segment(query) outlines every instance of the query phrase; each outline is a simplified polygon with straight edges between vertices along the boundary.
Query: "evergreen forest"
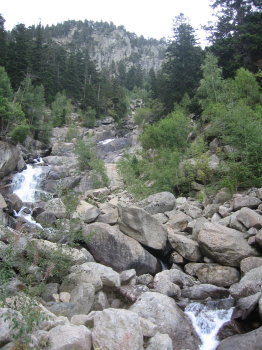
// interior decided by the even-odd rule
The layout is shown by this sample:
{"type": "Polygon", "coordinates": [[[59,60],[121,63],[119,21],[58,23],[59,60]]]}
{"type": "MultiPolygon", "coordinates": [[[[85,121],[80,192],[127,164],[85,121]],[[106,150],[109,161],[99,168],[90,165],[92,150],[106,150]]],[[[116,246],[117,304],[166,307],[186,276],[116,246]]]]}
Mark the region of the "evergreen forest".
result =
{"type": "Polygon", "coordinates": [[[125,156],[119,166],[128,188],[139,198],[158,191],[169,191],[182,194],[196,194],[201,197],[210,192],[226,187],[233,191],[244,188],[261,185],[262,175],[262,109],[261,102],[262,66],[262,6],[260,0],[212,0],[211,5],[217,15],[216,23],[206,28],[210,45],[204,49],[200,46],[193,27],[183,13],[174,18],[173,39],[166,43],[165,55],[160,69],[145,69],[139,62],[139,53],[143,45],[152,45],[158,42],[154,39],[148,39],[127,33],[132,46],[137,48],[137,53],[132,55],[130,62],[122,61],[100,68],[90,55],[94,44],[91,35],[95,30],[107,34],[120,28],[106,22],[69,21],[53,26],[43,27],[41,23],[27,28],[23,23],[17,25],[10,31],[5,30],[5,19],[0,14],[0,138],[22,143],[29,136],[47,144],[53,128],[71,123],[70,115],[75,114],[78,122],[83,126],[91,128],[99,118],[111,115],[121,128],[129,112],[128,107],[131,99],[142,98],[144,106],[136,111],[135,122],[141,130],[140,141],[142,147],[138,154],[125,156]],[[72,31],[75,27],[73,40],[62,42],[53,38],[67,37],[72,31]],[[213,145],[214,151],[209,152],[213,145]]]}

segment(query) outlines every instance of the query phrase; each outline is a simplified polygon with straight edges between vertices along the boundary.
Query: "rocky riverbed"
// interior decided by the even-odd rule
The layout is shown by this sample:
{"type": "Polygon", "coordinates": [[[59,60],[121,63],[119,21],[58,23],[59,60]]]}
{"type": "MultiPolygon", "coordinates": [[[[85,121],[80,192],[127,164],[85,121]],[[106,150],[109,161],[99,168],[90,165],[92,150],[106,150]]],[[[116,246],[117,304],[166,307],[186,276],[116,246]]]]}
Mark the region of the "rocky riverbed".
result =
{"type": "MultiPolygon", "coordinates": [[[[27,345],[33,349],[60,350],[74,349],[93,350],[165,350],[200,349],[211,350],[258,349],[262,341],[262,298],[261,294],[262,276],[262,188],[254,188],[232,196],[225,188],[203,203],[192,198],[178,197],[168,192],[158,193],[138,202],[125,190],[115,164],[127,146],[136,147],[137,132],[131,125],[120,135],[109,117],[92,130],[79,128],[78,133],[82,139],[93,133],[99,156],[105,160],[110,182],[109,187],[92,189],[89,171],[80,171],[74,149],[74,140],[66,142],[68,128],[54,129],[50,150],[27,151],[5,144],[5,150],[10,147],[10,160],[1,162],[2,188],[0,199],[1,224],[0,231],[0,256],[3,264],[10,264],[10,250],[12,254],[11,275],[0,281],[8,296],[0,309],[0,349],[15,349],[19,342],[18,331],[13,325],[13,314],[22,326],[27,322],[23,308],[16,307],[21,303],[29,306],[31,302],[25,291],[25,281],[21,278],[19,266],[24,265],[23,277],[46,285],[36,303],[39,313],[44,316],[27,335],[27,345]],[[24,168],[22,153],[27,162],[38,155],[43,155],[43,162],[37,166],[42,168],[42,177],[38,189],[47,194],[45,200],[36,198],[29,203],[25,203],[11,191],[10,172],[24,168]],[[212,310],[231,310],[229,319],[218,332],[219,341],[201,345],[203,338],[197,331],[187,311],[192,302],[202,305],[212,310]],[[17,212],[26,204],[35,220],[42,225],[41,229],[29,223],[25,217],[14,217],[13,210],[17,212]],[[67,259],[68,268],[57,277],[55,270],[59,263],[58,253],[67,259]],[[72,205],[61,189],[66,188],[77,201],[72,205]],[[72,237],[76,232],[75,245],[71,246],[72,237]],[[46,260],[46,264],[40,264],[41,256],[46,260]],[[11,163],[15,153],[16,161],[11,163]],[[52,257],[49,264],[48,257],[52,257]]],[[[203,332],[210,332],[211,319],[203,332]]],[[[196,316],[201,311],[195,306],[196,316]]]]}

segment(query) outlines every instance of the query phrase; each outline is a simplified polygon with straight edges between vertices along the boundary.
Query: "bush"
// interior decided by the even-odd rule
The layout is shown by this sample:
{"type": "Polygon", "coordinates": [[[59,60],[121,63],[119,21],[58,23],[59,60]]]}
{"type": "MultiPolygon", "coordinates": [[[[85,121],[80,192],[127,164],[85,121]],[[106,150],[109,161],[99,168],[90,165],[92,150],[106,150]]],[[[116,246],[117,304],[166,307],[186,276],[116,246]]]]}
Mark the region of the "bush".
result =
{"type": "Polygon", "coordinates": [[[13,141],[16,142],[23,143],[27,136],[29,135],[30,131],[30,127],[28,124],[24,123],[16,126],[11,130],[10,135],[13,141]]]}
{"type": "Polygon", "coordinates": [[[90,107],[89,108],[88,106],[86,111],[81,111],[79,112],[82,126],[89,128],[93,128],[95,126],[96,118],[96,111],[90,107]]]}

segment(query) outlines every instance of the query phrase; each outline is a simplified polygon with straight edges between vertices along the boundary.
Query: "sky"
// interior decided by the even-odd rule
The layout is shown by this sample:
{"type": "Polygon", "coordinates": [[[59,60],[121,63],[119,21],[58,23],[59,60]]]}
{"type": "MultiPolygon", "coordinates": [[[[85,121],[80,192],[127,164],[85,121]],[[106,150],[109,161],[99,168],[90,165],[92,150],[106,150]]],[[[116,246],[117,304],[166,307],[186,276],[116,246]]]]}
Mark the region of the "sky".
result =
{"type": "MultiPolygon", "coordinates": [[[[146,38],[152,37],[158,39],[164,37],[168,39],[172,37],[173,18],[183,12],[189,19],[192,26],[196,29],[205,24],[212,19],[212,11],[209,5],[209,0],[70,0],[1,0],[0,12],[5,19],[5,28],[10,31],[17,23],[23,23],[27,26],[37,24],[41,21],[43,25],[50,24],[54,24],[65,21],[69,19],[80,20],[88,19],[87,20],[112,22],[116,25],[123,25],[128,31],[133,32],[146,38]]],[[[199,37],[203,40],[204,32],[197,32],[199,37]]]]}

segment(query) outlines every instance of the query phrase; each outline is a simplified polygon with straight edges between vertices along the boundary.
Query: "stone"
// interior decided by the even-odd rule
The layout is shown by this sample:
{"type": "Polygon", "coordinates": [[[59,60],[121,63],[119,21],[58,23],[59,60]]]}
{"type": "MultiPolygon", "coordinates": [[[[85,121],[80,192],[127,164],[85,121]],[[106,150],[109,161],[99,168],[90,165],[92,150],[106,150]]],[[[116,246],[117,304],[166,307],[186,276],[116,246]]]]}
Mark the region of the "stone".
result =
{"type": "Polygon", "coordinates": [[[261,202],[260,198],[248,196],[244,196],[242,197],[238,196],[234,198],[232,203],[234,212],[244,207],[245,207],[252,209],[256,209],[261,202]]]}
{"type": "Polygon", "coordinates": [[[151,284],[153,281],[153,276],[149,274],[144,274],[137,277],[137,282],[138,284],[147,285],[151,284]]]}
{"type": "Polygon", "coordinates": [[[202,254],[210,258],[216,262],[220,264],[228,266],[237,267],[240,265],[240,261],[245,258],[251,256],[255,256],[258,254],[255,249],[251,248],[246,241],[243,236],[241,232],[228,228],[218,224],[206,223],[203,228],[200,232],[198,236],[198,241],[202,254]]]}
{"type": "Polygon", "coordinates": [[[181,256],[190,261],[197,261],[201,260],[202,256],[201,252],[200,251],[199,246],[197,242],[187,237],[177,234],[173,233],[169,233],[168,235],[168,239],[171,245],[181,256]]]}
{"type": "Polygon", "coordinates": [[[74,266],[71,268],[71,272],[80,273],[78,272],[90,271],[90,270],[100,278],[103,284],[103,286],[113,287],[117,288],[120,287],[120,277],[119,273],[116,272],[110,267],[99,264],[95,262],[88,262],[83,264],[74,266]]]}
{"type": "Polygon", "coordinates": [[[214,214],[218,212],[219,206],[219,204],[207,204],[204,209],[203,214],[204,217],[207,218],[211,218],[214,214]]]}
{"type": "Polygon", "coordinates": [[[98,311],[105,309],[109,307],[109,304],[107,296],[103,291],[99,291],[95,296],[95,299],[93,304],[92,309],[98,311]]]}
{"type": "Polygon", "coordinates": [[[172,193],[168,192],[162,192],[151,195],[142,201],[137,204],[144,209],[147,212],[152,215],[159,213],[164,213],[164,212],[173,210],[175,206],[176,202],[175,196],[172,193]]]}
{"type": "Polygon", "coordinates": [[[20,319],[21,323],[22,322],[22,318],[21,314],[16,311],[15,311],[10,308],[0,308],[0,330],[1,328],[0,337],[0,347],[1,347],[12,340],[15,335],[16,337],[20,329],[15,329],[12,324],[11,317],[13,317],[17,318],[18,323],[20,319]],[[9,317],[7,316],[10,315],[9,317]]]}
{"type": "Polygon", "coordinates": [[[121,284],[125,284],[129,282],[133,279],[136,278],[136,273],[135,269],[131,269],[131,270],[122,271],[120,274],[120,278],[121,284]]]}
{"type": "Polygon", "coordinates": [[[47,302],[55,300],[53,296],[54,294],[58,294],[59,283],[46,283],[44,291],[41,296],[43,300],[47,302]]]}
{"type": "Polygon", "coordinates": [[[103,204],[99,206],[99,208],[101,211],[101,212],[96,221],[99,222],[106,223],[112,225],[116,224],[118,220],[119,216],[118,213],[118,209],[112,205],[107,203],[105,205],[103,202],[103,204]]]}
{"type": "Polygon", "coordinates": [[[146,350],[160,350],[158,349],[165,350],[173,350],[173,348],[172,339],[168,336],[170,335],[166,334],[157,333],[155,336],[151,337],[146,348],[146,350]]]}
{"type": "Polygon", "coordinates": [[[75,325],[82,325],[87,326],[86,323],[90,318],[90,316],[89,318],[90,312],[89,315],[81,314],[73,315],[70,321],[70,323],[74,324],[75,325]]]}
{"type": "Polygon", "coordinates": [[[2,141],[0,141],[0,178],[2,178],[7,175],[9,174],[17,168],[19,169],[18,170],[22,170],[25,166],[25,162],[23,161],[21,153],[18,147],[10,143],[2,141]],[[18,163],[19,164],[19,168],[18,167],[18,163]]]}
{"type": "Polygon", "coordinates": [[[158,214],[154,214],[153,217],[157,219],[161,224],[163,224],[167,223],[168,219],[166,215],[162,213],[156,213],[158,214]]]}
{"type": "Polygon", "coordinates": [[[155,274],[160,270],[160,266],[156,258],[148,252],[134,239],[125,235],[116,227],[101,223],[93,223],[88,225],[83,225],[83,237],[88,248],[97,262],[111,267],[118,272],[134,268],[138,275],[146,273],[155,274]],[[92,239],[90,239],[90,235],[92,235],[92,239]]]}
{"type": "Polygon", "coordinates": [[[235,335],[231,337],[224,339],[218,346],[216,350],[248,350],[246,349],[253,350],[258,350],[261,348],[262,340],[262,327],[260,327],[248,333],[247,333],[239,335],[235,335]]]}
{"type": "Polygon", "coordinates": [[[213,201],[214,204],[222,204],[231,199],[232,197],[232,195],[229,189],[227,188],[223,188],[217,192],[213,201]]]}
{"type": "Polygon", "coordinates": [[[237,300],[236,304],[232,317],[233,319],[237,318],[241,318],[242,320],[246,319],[251,312],[257,307],[259,300],[261,296],[261,292],[258,292],[258,293],[245,297],[241,298],[237,300]]]}
{"type": "Polygon", "coordinates": [[[241,259],[240,268],[241,272],[244,274],[253,269],[258,267],[262,267],[262,257],[248,257],[242,260],[241,259]]]}
{"type": "Polygon", "coordinates": [[[53,214],[57,217],[55,218],[65,218],[67,213],[66,208],[64,204],[60,198],[54,198],[45,203],[45,211],[53,214]]]}
{"type": "Polygon", "coordinates": [[[100,276],[98,276],[95,272],[90,269],[86,269],[83,271],[77,272],[73,272],[68,275],[64,278],[62,283],[60,287],[60,292],[66,292],[71,293],[75,286],[80,285],[83,283],[88,283],[93,285],[95,289],[96,292],[102,289],[103,285],[100,276]]]}
{"type": "Polygon", "coordinates": [[[147,319],[154,323],[157,327],[158,332],[166,334],[172,339],[173,349],[181,350],[184,349],[195,350],[199,349],[200,341],[190,321],[177,305],[173,299],[165,295],[154,292],[146,292],[140,296],[136,302],[128,309],[138,314],[139,316],[147,319]]]}
{"type": "Polygon", "coordinates": [[[262,230],[260,230],[255,236],[255,240],[259,247],[262,248],[262,230]]]}
{"type": "Polygon", "coordinates": [[[231,295],[235,298],[237,299],[251,295],[261,291],[262,277],[262,269],[260,266],[249,271],[243,276],[239,282],[232,285],[229,290],[231,295]]]}
{"type": "Polygon", "coordinates": [[[100,209],[95,206],[90,204],[83,200],[81,200],[76,209],[74,213],[72,214],[72,218],[77,218],[86,223],[90,223],[96,220],[100,213],[100,209]]]}
{"type": "Polygon", "coordinates": [[[249,208],[242,208],[236,213],[236,217],[238,221],[239,221],[248,229],[252,227],[254,227],[260,229],[262,226],[262,216],[257,213],[249,208]]]}
{"type": "Polygon", "coordinates": [[[170,212],[165,214],[169,217],[169,220],[167,224],[173,229],[179,231],[184,231],[187,227],[189,222],[192,221],[192,218],[184,213],[182,212],[170,212]]]}
{"type": "Polygon", "coordinates": [[[182,256],[178,253],[174,251],[175,252],[172,252],[169,258],[169,261],[172,265],[173,263],[178,264],[184,264],[185,260],[184,260],[183,256],[182,256]]]}
{"type": "Polygon", "coordinates": [[[166,245],[167,237],[167,231],[165,227],[158,222],[158,220],[141,208],[135,207],[126,206],[120,203],[118,207],[119,211],[119,227],[122,232],[136,240],[146,246],[156,249],[164,249],[166,245]]]}
{"type": "Polygon", "coordinates": [[[203,217],[199,217],[201,218],[198,218],[193,221],[192,221],[188,224],[188,228],[191,228],[191,224],[192,226],[192,233],[190,237],[191,239],[196,240],[197,240],[199,232],[200,232],[206,222],[209,222],[207,218],[203,217]]]}
{"type": "Polygon", "coordinates": [[[113,350],[121,350],[125,349],[132,350],[143,350],[143,335],[140,323],[138,314],[129,310],[109,308],[100,312],[94,315],[94,326],[92,334],[93,344],[94,349],[113,350]]]}
{"type": "Polygon", "coordinates": [[[48,334],[49,340],[48,350],[91,350],[92,343],[91,338],[91,332],[85,326],[81,325],[80,326],[74,325],[63,325],[52,328],[48,334]]]}
{"type": "Polygon", "coordinates": [[[193,271],[192,275],[197,277],[199,281],[203,284],[212,284],[221,287],[230,287],[234,283],[238,282],[240,278],[239,272],[236,268],[227,266],[223,266],[218,264],[214,264],[210,263],[211,264],[199,263],[192,263],[185,266],[185,271],[191,275],[192,268],[189,272],[191,266],[193,265],[193,271]]]}
{"type": "Polygon", "coordinates": [[[229,292],[228,289],[221,287],[216,286],[209,284],[198,284],[191,287],[186,288],[181,291],[181,297],[186,298],[198,300],[204,300],[207,298],[220,299],[225,298],[229,296],[229,292]]]}
{"type": "Polygon", "coordinates": [[[144,293],[149,291],[149,289],[147,286],[143,285],[125,285],[119,288],[119,294],[123,297],[124,297],[127,302],[135,302],[140,295],[144,293]]]}
{"type": "Polygon", "coordinates": [[[62,302],[69,303],[71,298],[71,297],[70,293],[66,292],[61,292],[59,295],[59,300],[62,302]]]}

